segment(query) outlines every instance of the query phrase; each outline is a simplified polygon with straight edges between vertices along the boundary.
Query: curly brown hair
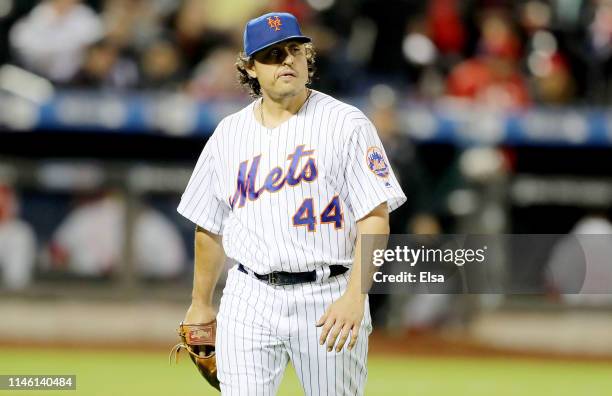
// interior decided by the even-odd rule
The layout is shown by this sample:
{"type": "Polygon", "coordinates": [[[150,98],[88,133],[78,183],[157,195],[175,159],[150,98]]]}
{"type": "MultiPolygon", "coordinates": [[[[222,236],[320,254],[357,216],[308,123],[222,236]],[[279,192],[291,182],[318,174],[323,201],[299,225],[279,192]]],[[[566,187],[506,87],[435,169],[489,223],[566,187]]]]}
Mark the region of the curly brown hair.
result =
{"type": "MultiPolygon", "coordinates": [[[[238,56],[235,64],[237,71],[237,78],[239,83],[249,94],[253,98],[257,98],[261,96],[261,87],[257,79],[249,76],[247,72],[247,68],[251,67],[254,61],[252,57],[248,57],[244,52],[240,52],[238,56]]],[[[316,70],[315,64],[316,56],[316,52],[311,42],[304,44],[308,70],[308,79],[307,84],[311,83],[316,70]]]]}

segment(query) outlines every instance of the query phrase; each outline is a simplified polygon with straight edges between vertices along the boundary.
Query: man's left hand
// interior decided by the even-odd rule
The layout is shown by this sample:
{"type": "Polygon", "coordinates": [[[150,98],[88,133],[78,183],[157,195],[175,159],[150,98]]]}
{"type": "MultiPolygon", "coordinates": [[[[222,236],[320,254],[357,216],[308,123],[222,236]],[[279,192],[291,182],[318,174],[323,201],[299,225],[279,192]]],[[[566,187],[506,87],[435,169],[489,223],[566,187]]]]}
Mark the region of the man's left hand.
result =
{"type": "Polygon", "coordinates": [[[317,327],[322,327],[322,332],[319,341],[320,345],[324,345],[327,340],[327,351],[330,352],[336,344],[336,352],[340,352],[344,346],[350,334],[351,338],[347,347],[349,351],[353,348],[357,340],[361,323],[364,315],[365,300],[366,294],[346,294],[346,293],[328,307],[326,311],[316,324],[317,327]]]}

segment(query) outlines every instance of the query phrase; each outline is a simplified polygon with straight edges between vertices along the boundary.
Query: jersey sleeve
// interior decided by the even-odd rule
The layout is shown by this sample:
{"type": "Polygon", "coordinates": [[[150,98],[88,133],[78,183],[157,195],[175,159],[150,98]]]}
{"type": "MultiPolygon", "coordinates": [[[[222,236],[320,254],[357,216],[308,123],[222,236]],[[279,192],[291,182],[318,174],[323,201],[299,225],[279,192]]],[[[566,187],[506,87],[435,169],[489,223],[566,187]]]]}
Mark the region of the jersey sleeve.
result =
{"type": "Polygon", "coordinates": [[[178,206],[177,211],[185,217],[201,227],[213,233],[218,235],[222,234],[224,222],[228,215],[230,210],[229,205],[222,200],[219,192],[221,190],[218,166],[218,162],[215,156],[215,144],[213,136],[208,141],[203,150],[199,158],[178,206]]]}
{"type": "Polygon", "coordinates": [[[374,125],[368,121],[356,126],[348,139],[347,145],[344,151],[345,169],[345,182],[348,187],[348,199],[356,219],[361,219],[382,203],[387,202],[389,213],[402,205],[407,199],[400,186],[392,170],[381,142],[374,125]]]}

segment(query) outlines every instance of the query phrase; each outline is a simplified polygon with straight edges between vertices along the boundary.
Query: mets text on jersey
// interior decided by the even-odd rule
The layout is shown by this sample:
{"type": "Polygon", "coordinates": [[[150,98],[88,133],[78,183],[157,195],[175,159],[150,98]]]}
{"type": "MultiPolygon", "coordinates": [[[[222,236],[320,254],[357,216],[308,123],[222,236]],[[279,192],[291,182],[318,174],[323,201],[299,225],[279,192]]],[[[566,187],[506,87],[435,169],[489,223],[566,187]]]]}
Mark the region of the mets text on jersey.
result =
{"type": "Polygon", "coordinates": [[[255,187],[261,155],[256,156],[250,161],[245,161],[241,162],[238,173],[236,185],[236,190],[233,196],[229,198],[229,205],[233,210],[238,200],[238,208],[244,207],[247,197],[251,201],[255,201],[266,191],[272,193],[280,190],[287,185],[291,186],[295,186],[304,181],[309,182],[316,180],[318,173],[315,158],[311,156],[314,154],[315,150],[305,150],[305,145],[300,145],[295,148],[293,153],[288,155],[287,160],[291,161],[288,169],[285,174],[283,169],[279,166],[272,169],[266,177],[263,186],[258,189],[255,187]],[[297,169],[300,161],[304,157],[309,157],[298,176],[295,175],[297,169]],[[249,162],[251,162],[251,166],[247,173],[249,162]]]}

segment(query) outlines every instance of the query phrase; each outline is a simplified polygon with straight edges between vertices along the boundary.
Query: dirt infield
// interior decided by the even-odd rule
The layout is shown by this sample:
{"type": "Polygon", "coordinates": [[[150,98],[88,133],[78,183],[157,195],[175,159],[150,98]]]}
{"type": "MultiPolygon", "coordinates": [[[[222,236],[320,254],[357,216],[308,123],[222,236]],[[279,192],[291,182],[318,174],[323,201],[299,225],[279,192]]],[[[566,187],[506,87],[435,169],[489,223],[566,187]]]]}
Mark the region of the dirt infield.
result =
{"type": "MultiPolygon", "coordinates": [[[[374,331],[370,337],[369,354],[374,355],[427,357],[436,358],[447,358],[451,357],[464,358],[483,358],[548,360],[572,362],[591,362],[612,363],[612,356],[601,356],[585,354],[529,351],[525,350],[521,351],[498,348],[483,345],[473,340],[461,339],[455,335],[451,337],[434,332],[408,332],[392,335],[384,331],[374,331]]],[[[7,341],[0,341],[0,347],[15,349],[23,348],[28,349],[33,348],[79,350],[90,350],[94,352],[100,350],[134,351],[147,352],[170,351],[172,344],[154,343],[115,342],[109,343],[84,343],[80,341],[50,342],[41,342],[7,341]]]]}
{"type": "MultiPolygon", "coordinates": [[[[575,361],[612,362],[612,313],[595,314],[583,312],[554,314],[532,313],[492,312],[474,319],[468,327],[451,331],[432,331],[389,333],[379,328],[375,329],[370,338],[370,354],[375,355],[388,355],[442,357],[457,357],[526,358],[575,361]]],[[[141,303],[137,304],[62,302],[5,301],[0,304],[3,320],[0,324],[0,346],[20,348],[62,348],[80,350],[135,350],[168,351],[177,340],[176,328],[184,312],[184,306],[180,304],[141,303]]]]}

